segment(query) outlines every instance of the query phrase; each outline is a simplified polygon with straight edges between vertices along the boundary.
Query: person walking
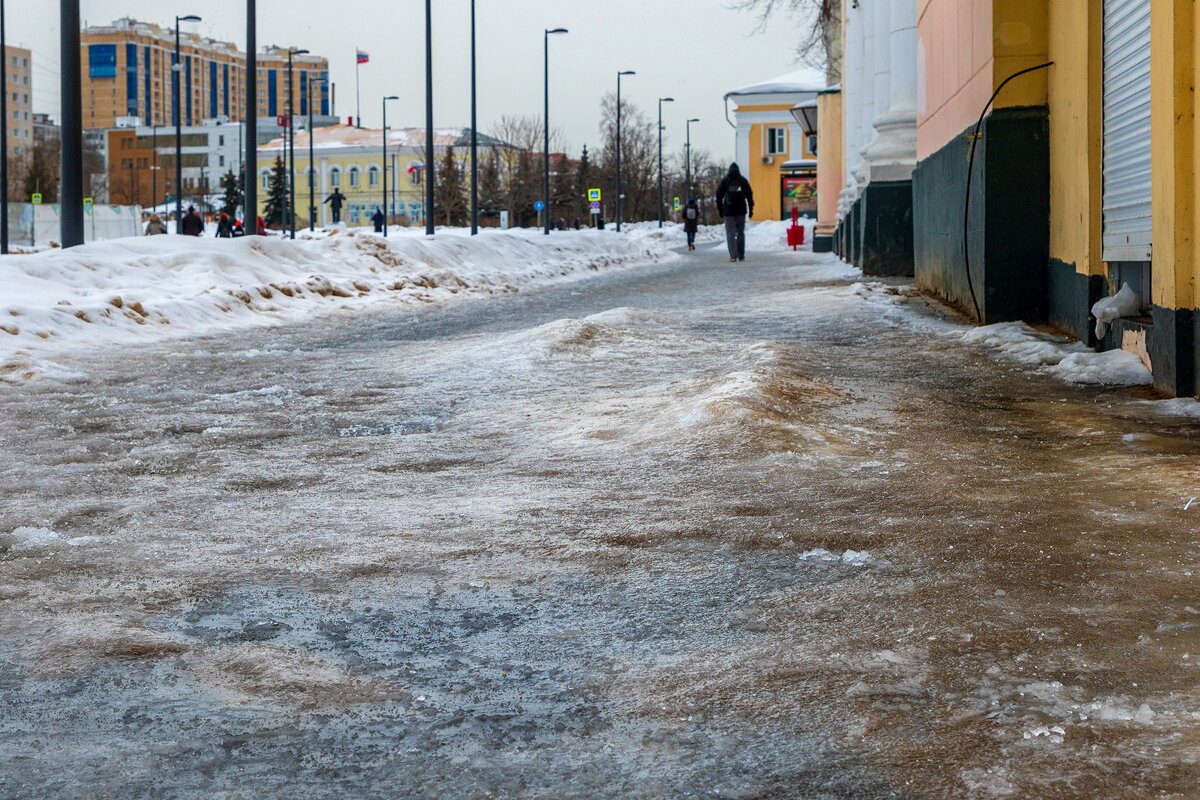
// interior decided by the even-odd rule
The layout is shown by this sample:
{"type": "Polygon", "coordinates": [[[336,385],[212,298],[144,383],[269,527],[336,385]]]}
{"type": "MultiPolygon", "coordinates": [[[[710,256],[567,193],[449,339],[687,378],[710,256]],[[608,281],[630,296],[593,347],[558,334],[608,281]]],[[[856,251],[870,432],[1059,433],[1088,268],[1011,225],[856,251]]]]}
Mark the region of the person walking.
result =
{"type": "Polygon", "coordinates": [[[229,216],[226,212],[221,212],[219,216],[215,237],[220,238],[233,238],[234,230],[232,222],[229,216]]]}
{"type": "Polygon", "coordinates": [[[144,236],[168,234],[167,227],[158,214],[151,214],[145,228],[144,236]]]}
{"type": "Polygon", "coordinates": [[[346,196],[340,192],[340,190],[335,188],[333,192],[323,201],[323,204],[327,203],[331,205],[332,222],[336,224],[341,222],[341,214],[342,208],[346,200],[346,196]]]}
{"type": "Polygon", "coordinates": [[[698,230],[700,211],[696,197],[689,197],[686,205],[682,213],[684,225],[684,230],[687,236],[687,243],[689,252],[695,250],[695,241],[698,230]]]}
{"type": "Polygon", "coordinates": [[[181,224],[180,231],[183,235],[195,236],[199,237],[203,234],[204,226],[204,222],[193,206],[189,206],[181,224]]]}
{"type": "Polygon", "coordinates": [[[724,219],[730,262],[745,261],[745,227],[747,216],[753,216],[754,203],[753,194],[750,184],[742,174],[737,163],[732,163],[727,174],[722,180],[717,189],[716,200],[724,219]]]}
{"type": "Polygon", "coordinates": [[[377,207],[371,218],[374,226],[374,231],[377,233],[383,233],[385,218],[382,210],[377,207]]]}

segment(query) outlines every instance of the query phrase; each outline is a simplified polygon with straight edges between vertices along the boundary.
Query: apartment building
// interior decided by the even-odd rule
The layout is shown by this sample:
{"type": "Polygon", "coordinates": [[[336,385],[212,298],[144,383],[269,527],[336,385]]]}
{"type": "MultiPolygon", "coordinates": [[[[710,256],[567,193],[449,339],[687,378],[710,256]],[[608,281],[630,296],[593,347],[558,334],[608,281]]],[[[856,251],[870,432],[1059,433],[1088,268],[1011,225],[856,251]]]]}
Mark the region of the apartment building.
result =
{"type": "Polygon", "coordinates": [[[34,141],[32,106],[31,102],[32,90],[31,50],[6,45],[4,53],[6,64],[7,79],[8,135],[7,147],[9,155],[15,157],[22,157],[33,147],[34,141]]]}

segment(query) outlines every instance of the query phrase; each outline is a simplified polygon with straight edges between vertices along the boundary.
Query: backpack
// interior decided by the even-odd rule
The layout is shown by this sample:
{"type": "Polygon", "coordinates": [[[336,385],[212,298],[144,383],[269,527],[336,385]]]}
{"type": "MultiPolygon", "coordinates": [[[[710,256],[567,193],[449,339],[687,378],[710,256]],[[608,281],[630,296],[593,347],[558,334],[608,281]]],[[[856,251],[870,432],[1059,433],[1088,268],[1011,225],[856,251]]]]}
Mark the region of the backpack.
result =
{"type": "Polygon", "coordinates": [[[745,194],[742,183],[740,178],[731,180],[724,197],[725,214],[728,216],[738,216],[746,214],[747,210],[747,206],[745,194]]]}
{"type": "Polygon", "coordinates": [[[688,220],[695,220],[697,217],[698,208],[688,206],[685,211],[685,218],[688,220]]]}

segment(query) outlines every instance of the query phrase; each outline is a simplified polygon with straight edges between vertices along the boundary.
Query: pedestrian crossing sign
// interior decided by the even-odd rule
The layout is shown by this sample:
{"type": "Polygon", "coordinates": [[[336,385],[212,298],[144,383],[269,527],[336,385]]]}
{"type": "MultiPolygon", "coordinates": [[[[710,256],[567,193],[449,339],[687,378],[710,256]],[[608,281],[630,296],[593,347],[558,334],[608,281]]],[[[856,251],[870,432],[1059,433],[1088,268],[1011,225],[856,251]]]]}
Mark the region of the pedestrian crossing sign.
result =
{"type": "Polygon", "coordinates": [[[598,188],[588,189],[588,200],[591,202],[598,202],[602,200],[601,189],[598,188]]]}
{"type": "Polygon", "coordinates": [[[42,204],[42,193],[33,193],[31,197],[31,204],[42,204]]]}
{"type": "Polygon", "coordinates": [[[83,204],[85,213],[91,214],[93,209],[93,198],[89,197],[83,198],[83,204]]]}
{"type": "Polygon", "coordinates": [[[673,200],[673,210],[677,211],[681,210],[681,201],[679,197],[675,197],[673,200]]]}

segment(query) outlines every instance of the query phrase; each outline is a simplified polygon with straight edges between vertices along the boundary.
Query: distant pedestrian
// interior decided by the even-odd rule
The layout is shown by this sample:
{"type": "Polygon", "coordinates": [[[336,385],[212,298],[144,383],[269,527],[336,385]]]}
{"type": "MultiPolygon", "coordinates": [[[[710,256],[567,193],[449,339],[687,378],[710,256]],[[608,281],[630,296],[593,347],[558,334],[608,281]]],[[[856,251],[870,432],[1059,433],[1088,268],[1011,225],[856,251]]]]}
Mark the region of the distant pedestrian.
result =
{"type": "Polygon", "coordinates": [[[232,238],[234,234],[234,228],[229,215],[225,212],[221,212],[219,216],[215,237],[220,238],[232,238]]]}
{"type": "Polygon", "coordinates": [[[189,206],[187,211],[182,220],[180,227],[180,234],[192,236],[202,236],[204,228],[204,222],[193,206],[189,206]]]}
{"type": "Polygon", "coordinates": [[[717,204],[724,218],[730,262],[745,261],[745,228],[747,216],[753,216],[754,203],[753,194],[750,184],[741,173],[738,164],[733,163],[719,185],[716,195],[717,204]]]}
{"type": "Polygon", "coordinates": [[[235,220],[233,226],[232,237],[235,238],[245,237],[245,230],[243,222],[240,220],[235,220]]]}
{"type": "Polygon", "coordinates": [[[689,251],[695,250],[695,241],[698,230],[700,211],[696,197],[689,197],[686,205],[682,213],[685,232],[687,236],[687,242],[689,251]]]}
{"type": "Polygon", "coordinates": [[[145,228],[144,235],[148,236],[155,235],[160,235],[168,233],[166,225],[157,214],[151,214],[145,228]]]}
{"type": "Polygon", "coordinates": [[[257,235],[262,236],[267,236],[267,226],[265,218],[261,215],[257,215],[256,220],[256,227],[257,235]]]}
{"type": "Polygon", "coordinates": [[[377,208],[371,218],[374,226],[374,231],[377,233],[382,233],[384,228],[385,221],[385,217],[381,209],[377,208]]]}
{"type": "Polygon", "coordinates": [[[346,196],[337,189],[334,190],[323,202],[323,204],[327,203],[331,205],[332,223],[341,223],[341,214],[342,208],[346,200],[346,196]]]}

